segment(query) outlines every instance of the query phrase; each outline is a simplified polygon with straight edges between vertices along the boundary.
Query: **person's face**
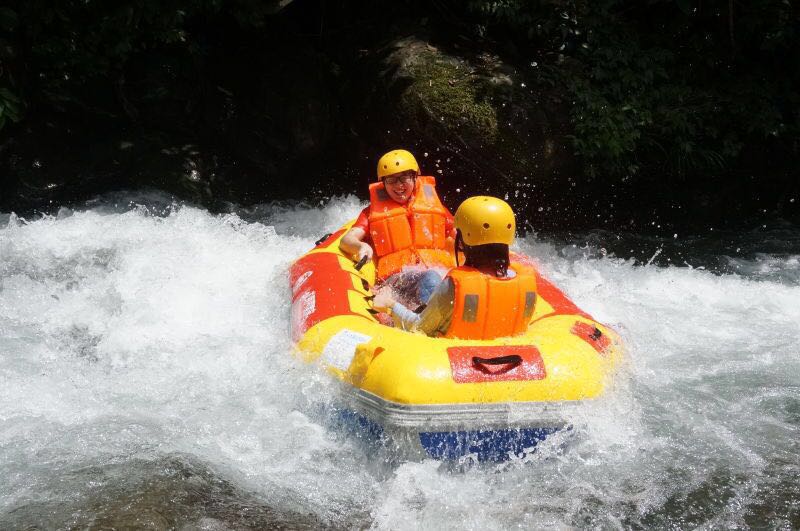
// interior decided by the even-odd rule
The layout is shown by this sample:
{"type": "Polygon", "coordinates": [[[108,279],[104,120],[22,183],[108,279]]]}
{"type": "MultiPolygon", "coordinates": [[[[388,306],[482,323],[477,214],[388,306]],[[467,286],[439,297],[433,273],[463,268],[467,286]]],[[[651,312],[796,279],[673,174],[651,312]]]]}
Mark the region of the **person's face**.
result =
{"type": "Polygon", "coordinates": [[[416,174],[414,171],[411,170],[386,176],[383,180],[385,188],[389,197],[397,203],[404,204],[409,201],[413,193],[416,174]]]}

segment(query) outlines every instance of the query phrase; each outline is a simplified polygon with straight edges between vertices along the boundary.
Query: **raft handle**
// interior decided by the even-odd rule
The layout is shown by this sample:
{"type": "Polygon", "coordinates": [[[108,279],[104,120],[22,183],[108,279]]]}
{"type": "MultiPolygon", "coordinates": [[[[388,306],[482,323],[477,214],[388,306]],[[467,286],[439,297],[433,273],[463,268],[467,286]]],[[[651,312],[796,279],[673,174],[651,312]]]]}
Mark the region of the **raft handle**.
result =
{"type": "Polygon", "coordinates": [[[484,358],[476,356],[472,358],[473,366],[485,373],[492,374],[499,374],[507,372],[515,368],[521,364],[522,360],[521,356],[517,355],[509,355],[492,358],[484,358]],[[487,366],[498,366],[500,365],[505,365],[506,367],[490,370],[487,366]]]}
{"type": "Polygon", "coordinates": [[[369,259],[369,257],[365,256],[363,256],[354,267],[356,271],[360,271],[369,259]]]}
{"type": "Polygon", "coordinates": [[[327,233],[318,240],[315,243],[315,247],[318,246],[326,240],[331,236],[332,236],[332,233],[327,233]]]}

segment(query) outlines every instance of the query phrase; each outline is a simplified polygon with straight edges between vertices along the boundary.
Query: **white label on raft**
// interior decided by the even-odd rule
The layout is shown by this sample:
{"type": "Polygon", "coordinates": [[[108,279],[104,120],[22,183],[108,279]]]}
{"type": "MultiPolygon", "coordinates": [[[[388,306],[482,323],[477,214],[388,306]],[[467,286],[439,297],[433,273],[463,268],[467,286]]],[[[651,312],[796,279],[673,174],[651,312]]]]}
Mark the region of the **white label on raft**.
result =
{"type": "Polygon", "coordinates": [[[347,329],[343,329],[331,337],[323,350],[322,357],[325,362],[329,365],[344,371],[347,370],[355,354],[355,350],[357,345],[368,342],[372,339],[370,336],[347,329]]]}
{"type": "Polygon", "coordinates": [[[316,311],[316,291],[309,291],[304,293],[293,302],[291,316],[292,335],[294,341],[299,341],[309,326],[306,325],[308,317],[316,311]]]}
{"type": "Polygon", "coordinates": [[[292,291],[293,295],[296,295],[300,288],[313,274],[313,270],[309,270],[304,273],[297,279],[295,283],[292,287],[292,291]]]}
{"type": "Polygon", "coordinates": [[[316,308],[316,291],[308,291],[301,296],[298,300],[298,304],[300,315],[300,321],[305,322],[311,314],[315,312],[316,308]]]}

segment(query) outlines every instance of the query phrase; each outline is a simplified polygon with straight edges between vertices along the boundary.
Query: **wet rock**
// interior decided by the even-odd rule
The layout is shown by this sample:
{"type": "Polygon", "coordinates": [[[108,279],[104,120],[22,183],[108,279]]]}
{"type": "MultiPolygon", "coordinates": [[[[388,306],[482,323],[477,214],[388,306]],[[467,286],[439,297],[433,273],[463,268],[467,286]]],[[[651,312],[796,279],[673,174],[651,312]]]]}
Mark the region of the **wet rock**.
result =
{"type": "Polygon", "coordinates": [[[262,529],[325,529],[331,526],[294,504],[302,504],[302,500],[278,500],[271,503],[234,485],[204,465],[189,457],[174,455],[150,461],[136,459],[117,464],[81,468],[53,478],[52,484],[46,489],[48,500],[23,503],[0,516],[0,526],[4,529],[162,529],[197,530],[262,529]]]}
{"type": "Polygon", "coordinates": [[[391,44],[392,51],[386,61],[389,88],[398,91],[396,106],[401,120],[415,131],[441,141],[452,137],[465,146],[488,147],[498,139],[498,113],[492,104],[487,85],[509,86],[511,82],[508,77],[486,69],[480,70],[465,59],[443,53],[439,48],[416,38],[406,38],[391,44]]]}

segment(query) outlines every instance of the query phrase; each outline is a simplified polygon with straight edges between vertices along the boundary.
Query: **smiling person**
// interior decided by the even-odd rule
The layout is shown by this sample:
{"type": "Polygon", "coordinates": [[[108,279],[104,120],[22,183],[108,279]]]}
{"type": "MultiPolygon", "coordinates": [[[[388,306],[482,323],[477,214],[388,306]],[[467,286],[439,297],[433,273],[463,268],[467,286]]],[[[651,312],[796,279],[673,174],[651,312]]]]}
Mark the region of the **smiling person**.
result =
{"type": "Polygon", "coordinates": [[[421,175],[418,163],[409,151],[398,149],[384,154],[379,160],[377,170],[377,182],[370,185],[370,205],[363,210],[355,223],[340,241],[340,249],[355,260],[376,258],[377,279],[384,281],[401,273],[410,266],[418,266],[409,273],[413,283],[419,285],[420,293],[419,300],[423,303],[442,275],[433,280],[433,274],[420,274],[421,270],[448,269],[454,266],[454,260],[452,251],[455,233],[453,216],[441,202],[436,191],[434,177],[421,175]]]}

